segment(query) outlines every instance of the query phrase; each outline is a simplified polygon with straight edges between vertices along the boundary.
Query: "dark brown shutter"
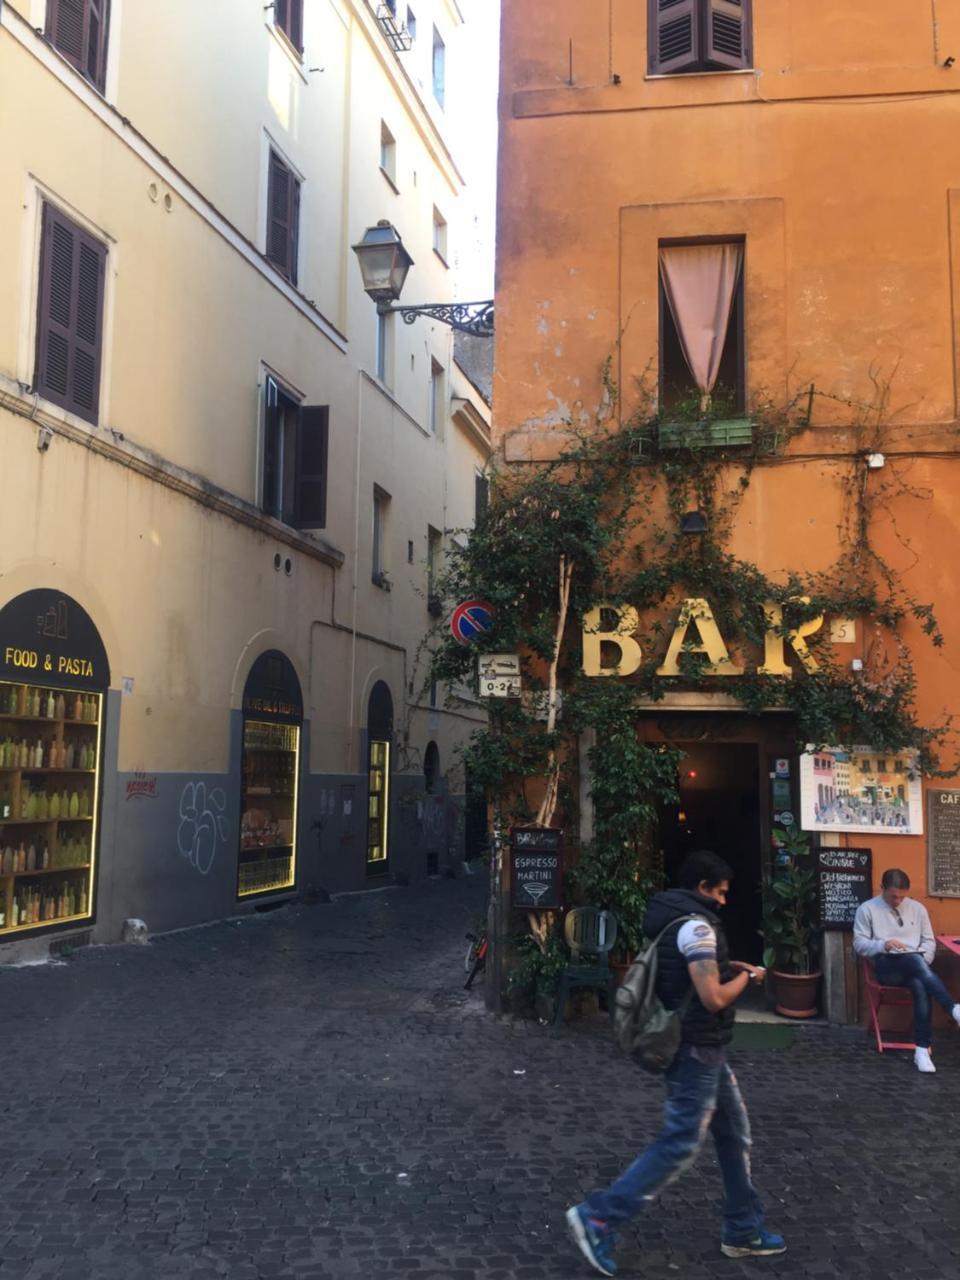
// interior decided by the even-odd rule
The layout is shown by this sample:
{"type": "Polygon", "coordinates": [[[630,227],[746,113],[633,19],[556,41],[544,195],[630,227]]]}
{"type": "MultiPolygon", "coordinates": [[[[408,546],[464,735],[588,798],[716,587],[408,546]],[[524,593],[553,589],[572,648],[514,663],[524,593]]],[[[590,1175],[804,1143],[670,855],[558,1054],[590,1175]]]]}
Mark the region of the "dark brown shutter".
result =
{"type": "Polygon", "coordinates": [[[271,151],[270,158],[268,193],[268,211],[267,256],[284,274],[289,274],[289,232],[290,172],[275,153],[271,151]]]}
{"type": "Polygon", "coordinates": [[[274,23],[286,33],[289,26],[289,8],[291,0],[274,0],[274,23]]]}
{"type": "Polygon", "coordinates": [[[280,446],[281,413],[279,401],[278,385],[274,379],[268,376],[265,385],[264,424],[264,448],[262,509],[269,515],[280,517],[278,494],[278,467],[280,446]]]}
{"type": "Polygon", "coordinates": [[[56,49],[92,83],[101,91],[104,89],[109,18],[109,0],[48,0],[46,30],[47,36],[56,49]]]}
{"type": "Polygon", "coordinates": [[[478,522],[488,509],[489,501],[489,482],[486,476],[475,472],[475,521],[478,522]]]}
{"type": "Polygon", "coordinates": [[[300,209],[300,183],[291,173],[290,178],[290,198],[291,202],[290,217],[289,247],[288,252],[290,265],[289,276],[292,283],[296,286],[298,278],[298,253],[300,209]]]}
{"type": "Polygon", "coordinates": [[[320,529],[325,527],[328,459],[329,406],[301,406],[299,415],[297,449],[297,483],[296,526],[301,529],[320,529]]]}
{"type": "Polygon", "coordinates": [[[48,204],[43,205],[36,388],[40,394],[89,421],[97,422],[102,344],[102,326],[106,247],[48,204]]]}
{"type": "Polygon", "coordinates": [[[649,24],[649,66],[652,73],[663,74],[690,69],[698,64],[700,56],[700,35],[698,17],[698,0],[648,0],[649,24]]]}
{"type": "Polygon", "coordinates": [[[80,71],[85,70],[87,0],[48,0],[47,11],[46,36],[57,50],[80,71]]]}
{"type": "Polygon", "coordinates": [[[289,39],[298,52],[302,52],[303,48],[302,28],[303,24],[303,0],[289,0],[290,10],[290,19],[288,29],[289,39]]]}
{"type": "Polygon", "coordinates": [[[299,216],[299,184],[290,170],[274,151],[270,152],[268,197],[267,257],[295,284],[297,263],[297,240],[299,216]]]}
{"type": "Polygon", "coordinates": [[[708,6],[707,21],[707,60],[718,66],[733,68],[746,68],[752,65],[750,0],[707,0],[708,6]]]}
{"type": "Polygon", "coordinates": [[[99,90],[103,91],[105,82],[107,39],[109,19],[109,0],[88,0],[88,22],[86,76],[99,90]]]}

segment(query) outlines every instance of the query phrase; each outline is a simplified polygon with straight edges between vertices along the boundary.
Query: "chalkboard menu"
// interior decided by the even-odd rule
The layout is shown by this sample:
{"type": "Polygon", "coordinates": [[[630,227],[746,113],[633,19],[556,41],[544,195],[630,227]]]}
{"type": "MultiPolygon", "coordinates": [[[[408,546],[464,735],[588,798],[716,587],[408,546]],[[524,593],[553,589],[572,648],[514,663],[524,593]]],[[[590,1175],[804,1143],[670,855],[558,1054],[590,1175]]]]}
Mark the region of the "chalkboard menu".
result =
{"type": "Polygon", "coordinates": [[[556,829],[534,828],[512,828],[511,833],[511,902],[514,907],[529,910],[556,910],[562,906],[562,831],[556,829]]]}
{"type": "Polygon", "coordinates": [[[929,789],[927,793],[928,813],[928,892],[930,896],[960,897],[960,790],[929,789]]]}
{"type": "Polygon", "coordinates": [[[819,848],[815,854],[821,925],[826,929],[852,929],[857,907],[872,897],[872,850],[864,848],[819,848]]]}

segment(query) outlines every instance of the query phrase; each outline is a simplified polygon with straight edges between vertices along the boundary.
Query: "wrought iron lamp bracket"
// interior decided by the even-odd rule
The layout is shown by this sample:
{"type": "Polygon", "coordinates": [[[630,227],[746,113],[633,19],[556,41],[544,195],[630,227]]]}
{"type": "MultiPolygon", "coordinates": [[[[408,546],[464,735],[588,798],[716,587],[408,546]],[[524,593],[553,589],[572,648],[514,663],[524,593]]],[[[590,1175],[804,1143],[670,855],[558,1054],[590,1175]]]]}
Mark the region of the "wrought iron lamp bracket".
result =
{"type": "Polygon", "coordinates": [[[404,323],[410,325],[414,323],[418,317],[425,316],[448,325],[455,330],[480,337],[492,337],[494,333],[494,301],[438,304],[426,304],[415,306],[396,306],[382,302],[378,304],[378,310],[383,314],[399,314],[404,323]]]}

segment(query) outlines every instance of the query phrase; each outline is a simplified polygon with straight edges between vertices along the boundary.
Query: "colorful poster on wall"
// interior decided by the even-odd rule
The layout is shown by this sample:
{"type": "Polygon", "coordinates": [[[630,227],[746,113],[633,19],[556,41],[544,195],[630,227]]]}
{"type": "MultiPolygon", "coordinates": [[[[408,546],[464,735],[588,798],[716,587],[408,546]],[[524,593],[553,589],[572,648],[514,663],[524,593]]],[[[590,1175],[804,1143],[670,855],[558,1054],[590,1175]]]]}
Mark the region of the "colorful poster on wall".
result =
{"type": "Polygon", "coordinates": [[[806,831],[921,835],[923,830],[922,789],[914,753],[877,750],[866,745],[847,748],[833,747],[815,750],[810,746],[800,758],[801,826],[806,831]]]}

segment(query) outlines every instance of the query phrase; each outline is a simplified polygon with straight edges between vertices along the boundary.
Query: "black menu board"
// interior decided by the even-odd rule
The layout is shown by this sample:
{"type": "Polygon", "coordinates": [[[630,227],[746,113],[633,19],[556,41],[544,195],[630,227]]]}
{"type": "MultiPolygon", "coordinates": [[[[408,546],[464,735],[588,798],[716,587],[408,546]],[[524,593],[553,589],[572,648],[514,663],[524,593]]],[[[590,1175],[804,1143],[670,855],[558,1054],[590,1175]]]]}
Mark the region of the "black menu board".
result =
{"type": "Polygon", "coordinates": [[[929,789],[927,793],[928,815],[928,892],[930,896],[960,897],[960,790],[940,789],[929,789]]]}
{"type": "Polygon", "coordinates": [[[512,828],[511,833],[511,900],[514,907],[529,910],[556,910],[562,906],[562,831],[556,829],[536,828],[512,828]]]}
{"type": "Polygon", "coordinates": [[[826,929],[851,929],[858,906],[872,897],[872,850],[865,848],[820,848],[815,851],[817,881],[821,926],[826,929]]]}

